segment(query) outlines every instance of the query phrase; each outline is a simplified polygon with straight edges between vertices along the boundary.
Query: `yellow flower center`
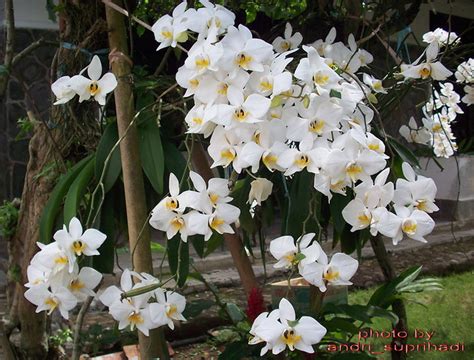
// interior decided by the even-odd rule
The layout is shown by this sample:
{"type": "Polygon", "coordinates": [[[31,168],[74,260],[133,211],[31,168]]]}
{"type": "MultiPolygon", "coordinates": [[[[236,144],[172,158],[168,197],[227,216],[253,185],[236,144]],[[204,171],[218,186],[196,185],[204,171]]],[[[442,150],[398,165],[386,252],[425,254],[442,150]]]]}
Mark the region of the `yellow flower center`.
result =
{"type": "Polygon", "coordinates": [[[247,113],[241,108],[234,111],[234,119],[240,122],[241,122],[245,121],[247,117],[247,113]]]}
{"type": "Polygon", "coordinates": [[[288,329],[290,330],[285,330],[281,338],[281,340],[291,349],[289,350],[294,350],[295,345],[300,341],[302,337],[299,335],[297,335],[293,329],[288,329]]]}
{"type": "Polygon", "coordinates": [[[89,91],[91,96],[95,96],[99,91],[99,87],[97,83],[95,81],[93,82],[89,85],[89,91]]]}
{"type": "Polygon", "coordinates": [[[344,181],[340,180],[335,183],[331,183],[330,185],[330,189],[335,192],[340,191],[345,187],[345,185],[344,181]]]}
{"type": "Polygon", "coordinates": [[[262,160],[264,164],[267,168],[271,169],[275,166],[278,159],[278,157],[270,153],[264,156],[263,156],[262,160]]]}
{"type": "Polygon", "coordinates": [[[432,131],[435,132],[440,132],[442,128],[442,125],[439,123],[437,123],[432,126],[432,131]]]}
{"type": "Polygon", "coordinates": [[[75,291],[79,291],[86,286],[85,285],[85,284],[78,279],[75,279],[74,281],[73,279],[69,285],[69,289],[74,292],[75,291]]]}
{"type": "Polygon", "coordinates": [[[139,312],[137,312],[133,311],[128,317],[129,322],[130,322],[132,330],[136,325],[142,324],[144,321],[143,317],[141,316],[139,312]]]}
{"type": "Polygon", "coordinates": [[[364,213],[360,215],[359,214],[358,219],[362,225],[368,226],[369,225],[371,221],[371,217],[370,214],[368,214],[364,213]]]}
{"type": "Polygon", "coordinates": [[[167,306],[166,313],[167,317],[172,317],[173,314],[177,313],[177,306],[173,304],[167,306]]]}
{"type": "Polygon", "coordinates": [[[337,271],[332,271],[330,268],[325,274],[323,277],[326,281],[330,282],[335,280],[339,278],[339,272],[337,271]]]}
{"type": "Polygon", "coordinates": [[[52,297],[49,297],[44,300],[45,305],[46,305],[50,307],[48,314],[50,314],[56,309],[59,304],[59,303],[56,299],[52,297]]]}
{"type": "Polygon", "coordinates": [[[72,243],[72,248],[75,254],[78,256],[82,255],[83,252],[87,245],[80,240],[77,240],[72,243]]]}
{"type": "Polygon", "coordinates": [[[54,259],[54,262],[59,265],[64,265],[68,263],[68,258],[65,256],[59,256],[54,259]]]}
{"type": "Polygon", "coordinates": [[[378,90],[382,90],[383,88],[382,83],[379,79],[378,81],[376,81],[372,84],[373,88],[373,89],[378,90]]]}
{"type": "Polygon", "coordinates": [[[199,80],[197,79],[191,79],[190,81],[189,79],[189,84],[192,89],[194,89],[198,87],[199,85],[199,80]]]}
{"type": "Polygon", "coordinates": [[[168,197],[165,203],[166,208],[169,210],[174,210],[178,208],[179,207],[179,203],[178,200],[172,197],[168,197]]]}
{"type": "Polygon", "coordinates": [[[161,32],[161,35],[166,39],[172,39],[173,36],[172,32],[165,30],[161,32]]]}
{"type": "Polygon", "coordinates": [[[408,235],[414,235],[416,232],[417,226],[416,222],[410,219],[408,219],[404,221],[402,225],[402,231],[408,235]]]}
{"type": "Polygon", "coordinates": [[[252,137],[252,139],[256,144],[260,144],[260,134],[261,136],[260,132],[256,132],[252,137]]]}
{"type": "Polygon", "coordinates": [[[223,95],[223,96],[227,95],[228,85],[229,84],[223,83],[219,86],[219,87],[218,91],[217,91],[219,95],[223,95]]]}
{"type": "Polygon", "coordinates": [[[209,196],[210,200],[213,205],[217,205],[216,204],[219,198],[219,195],[214,193],[210,193],[209,196]]]}
{"type": "Polygon", "coordinates": [[[425,213],[428,209],[427,205],[427,201],[422,199],[418,200],[417,203],[416,207],[418,210],[425,211],[425,213]]]}
{"type": "Polygon", "coordinates": [[[301,154],[296,158],[294,163],[300,168],[302,169],[306,167],[309,163],[310,161],[309,157],[305,154],[301,154]]]}
{"type": "Polygon", "coordinates": [[[315,83],[322,86],[323,85],[327,84],[329,80],[329,76],[321,72],[316,72],[318,73],[314,74],[313,79],[314,83],[315,83]]]}
{"type": "Polygon", "coordinates": [[[368,147],[369,149],[374,151],[378,151],[380,147],[378,143],[372,143],[368,145],[368,147]]]}
{"type": "Polygon", "coordinates": [[[197,57],[195,61],[195,64],[198,69],[201,70],[207,69],[210,63],[209,59],[206,57],[197,57]]]}
{"type": "Polygon", "coordinates": [[[226,222],[222,219],[216,217],[211,220],[210,227],[215,230],[218,231],[219,226],[225,223],[226,222]]]}
{"type": "Polygon", "coordinates": [[[309,127],[309,131],[320,135],[322,132],[325,125],[325,122],[322,120],[318,119],[310,122],[309,127]]]}
{"type": "Polygon", "coordinates": [[[290,43],[287,41],[282,41],[281,45],[280,45],[282,50],[286,51],[289,50],[290,46],[290,43]]]}
{"type": "Polygon", "coordinates": [[[194,117],[193,120],[194,124],[199,125],[201,125],[203,123],[203,119],[199,117],[194,117]]]}
{"type": "Polygon", "coordinates": [[[431,70],[429,66],[424,66],[419,70],[419,74],[422,79],[425,79],[429,77],[431,73],[431,70]]]}
{"type": "Polygon", "coordinates": [[[273,84],[266,80],[262,80],[259,85],[261,90],[264,91],[272,91],[273,87],[273,84]]]}
{"type": "Polygon", "coordinates": [[[351,164],[346,168],[346,172],[347,174],[351,179],[354,183],[357,180],[358,176],[362,171],[362,167],[356,164],[351,164]]]}
{"type": "Polygon", "coordinates": [[[171,225],[174,229],[178,231],[182,228],[184,227],[184,221],[183,219],[179,217],[176,217],[171,220],[171,225]]]}
{"type": "Polygon", "coordinates": [[[235,156],[235,152],[231,149],[224,149],[226,150],[222,150],[220,154],[222,158],[224,158],[227,162],[228,164],[234,160],[235,156]]]}
{"type": "Polygon", "coordinates": [[[236,60],[237,65],[238,65],[243,68],[247,68],[249,64],[252,60],[252,57],[243,53],[238,54],[236,60]]]}

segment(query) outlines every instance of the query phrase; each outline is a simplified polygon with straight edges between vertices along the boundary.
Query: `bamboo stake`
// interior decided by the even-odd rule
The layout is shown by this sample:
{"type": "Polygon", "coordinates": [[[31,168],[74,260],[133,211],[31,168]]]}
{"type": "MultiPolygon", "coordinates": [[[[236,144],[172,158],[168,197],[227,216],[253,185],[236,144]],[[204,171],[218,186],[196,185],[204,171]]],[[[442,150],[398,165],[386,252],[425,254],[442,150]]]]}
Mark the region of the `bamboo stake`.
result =
{"type": "MultiPolygon", "coordinates": [[[[127,135],[120,144],[120,148],[125,196],[130,249],[134,249],[132,260],[134,271],[152,273],[153,269],[150,244],[150,233],[148,227],[139,235],[144,222],[147,218],[147,211],[143,177],[139,153],[138,134],[136,126],[132,126],[129,130],[127,135]]],[[[132,64],[128,56],[127,33],[123,16],[118,12],[110,7],[106,6],[106,16],[108,29],[111,63],[112,70],[119,82],[114,92],[118,130],[120,138],[126,132],[134,115],[134,108],[133,93],[131,83],[131,74],[132,64]]],[[[153,358],[169,359],[167,347],[162,329],[151,330],[149,338],[138,331],[141,359],[146,360],[153,358]]],[[[114,0],[115,4],[121,0],[114,0]]]]}

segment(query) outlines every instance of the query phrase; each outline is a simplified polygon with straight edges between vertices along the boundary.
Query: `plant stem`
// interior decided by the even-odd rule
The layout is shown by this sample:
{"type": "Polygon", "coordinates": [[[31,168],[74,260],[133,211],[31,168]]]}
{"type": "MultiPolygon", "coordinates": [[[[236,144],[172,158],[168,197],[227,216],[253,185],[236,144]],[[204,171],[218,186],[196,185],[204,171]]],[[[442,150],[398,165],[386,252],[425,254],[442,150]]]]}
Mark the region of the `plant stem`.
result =
{"type": "MultiPolygon", "coordinates": [[[[143,220],[147,218],[148,212],[146,206],[146,201],[143,176],[140,158],[138,132],[136,126],[128,128],[134,117],[134,107],[133,92],[131,84],[132,64],[128,57],[127,33],[123,16],[109,6],[106,6],[106,15],[111,53],[115,54],[112,62],[112,70],[118,80],[118,85],[114,92],[119,136],[123,135],[128,130],[128,134],[120,144],[122,166],[130,249],[134,249],[132,262],[135,271],[152,273],[153,271],[150,243],[150,234],[148,226],[141,233],[143,220]]],[[[141,359],[149,359],[158,357],[163,360],[169,359],[167,346],[162,329],[151,330],[148,338],[142,332],[138,332],[141,359]]],[[[122,3],[118,1],[114,1],[115,4],[122,3]]]]}
{"type": "Polygon", "coordinates": [[[72,359],[74,360],[78,360],[80,356],[80,347],[79,345],[80,335],[85,316],[94,297],[90,296],[89,295],[82,305],[77,317],[76,320],[74,331],[73,348],[72,359]]]}
{"type": "MultiPolygon", "coordinates": [[[[389,282],[396,278],[397,275],[386,249],[385,245],[381,236],[379,235],[370,238],[371,245],[386,282],[389,282]]],[[[407,315],[405,305],[402,299],[397,299],[392,304],[392,311],[398,316],[399,320],[393,328],[397,334],[400,331],[406,331],[408,334],[407,327],[407,315]]],[[[406,359],[406,353],[399,351],[394,351],[394,345],[406,344],[406,339],[399,339],[394,337],[392,341],[392,351],[391,356],[392,360],[406,359]]]]}

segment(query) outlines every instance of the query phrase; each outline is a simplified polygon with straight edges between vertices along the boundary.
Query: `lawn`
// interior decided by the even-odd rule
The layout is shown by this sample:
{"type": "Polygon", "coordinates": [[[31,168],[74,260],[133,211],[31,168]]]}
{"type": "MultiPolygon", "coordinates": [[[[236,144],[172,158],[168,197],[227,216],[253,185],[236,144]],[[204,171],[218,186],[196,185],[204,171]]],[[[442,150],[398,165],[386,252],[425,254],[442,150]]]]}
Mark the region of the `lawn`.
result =
{"type": "MultiPolygon", "coordinates": [[[[464,352],[453,352],[425,351],[410,352],[409,359],[474,359],[474,271],[465,273],[439,278],[445,289],[441,291],[428,292],[408,295],[410,300],[407,305],[409,332],[411,336],[407,344],[419,344],[428,341],[421,339],[414,339],[413,334],[415,330],[434,332],[430,342],[434,344],[449,344],[464,343],[464,352]]],[[[355,291],[349,295],[349,303],[354,304],[365,304],[370,297],[374,289],[355,291]]],[[[379,351],[383,349],[383,345],[390,343],[390,339],[373,338],[367,339],[367,343],[373,343],[373,351],[379,351]]],[[[379,320],[374,324],[373,329],[378,331],[390,330],[389,321],[379,320]]],[[[382,359],[388,358],[388,354],[378,356],[382,359]]]]}

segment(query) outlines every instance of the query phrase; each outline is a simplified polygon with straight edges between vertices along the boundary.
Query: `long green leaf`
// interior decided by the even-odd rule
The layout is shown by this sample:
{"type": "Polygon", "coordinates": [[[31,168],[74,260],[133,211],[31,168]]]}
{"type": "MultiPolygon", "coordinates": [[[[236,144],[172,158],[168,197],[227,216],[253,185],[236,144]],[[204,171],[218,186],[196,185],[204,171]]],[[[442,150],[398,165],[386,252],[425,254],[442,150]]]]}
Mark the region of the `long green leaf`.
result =
{"type": "Polygon", "coordinates": [[[418,159],[414,153],[408,148],[402,144],[392,137],[388,136],[388,143],[395,151],[400,157],[403,161],[407,162],[413,166],[420,168],[420,165],[418,159]]]}
{"type": "Polygon", "coordinates": [[[94,174],[94,164],[95,166],[94,158],[91,158],[74,180],[69,189],[66,196],[64,206],[64,221],[67,225],[71,219],[77,215],[80,204],[86,190],[94,174]]]}
{"type": "Polygon", "coordinates": [[[117,230],[115,215],[117,209],[118,197],[114,193],[114,189],[105,196],[100,215],[100,230],[107,235],[107,238],[98,250],[100,254],[92,258],[92,267],[102,273],[113,273],[115,256],[115,241],[117,230]]]}
{"type": "Polygon", "coordinates": [[[106,165],[105,172],[103,179],[104,190],[106,193],[110,190],[117,180],[121,172],[121,158],[119,149],[119,145],[115,148],[109,159],[108,164],[105,164],[108,157],[112,149],[119,139],[118,134],[117,123],[113,122],[106,127],[98,146],[96,154],[96,162],[95,173],[96,179],[100,180],[105,165],[106,165]]]}
{"type": "Polygon", "coordinates": [[[39,241],[44,244],[47,244],[51,241],[53,229],[56,217],[60,210],[64,197],[67,193],[70,186],[86,164],[90,161],[93,155],[89,155],[76,164],[65,174],[59,180],[52,192],[50,197],[43,210],[40,221],[39,228],[39,241]]]}
{"type": "Polygon", "coordinates": [[[181,288],[185,283],[189,273],[189,247],[188,243],[182,241],[179,234],[178,234],[168,241],[168,260],[170,269],[172,274],[176,276],[177,284],[181,288]]]}
{"type": "Polygon", "coordinates": [[[154,190],[159,194],[163,194],[164,169],[165,168],[163,147],[161,142],[160,131],[154,118],[151,117],[140,126],[138,128],[140,140],[139,144],[142,167],[154,190]]]}

